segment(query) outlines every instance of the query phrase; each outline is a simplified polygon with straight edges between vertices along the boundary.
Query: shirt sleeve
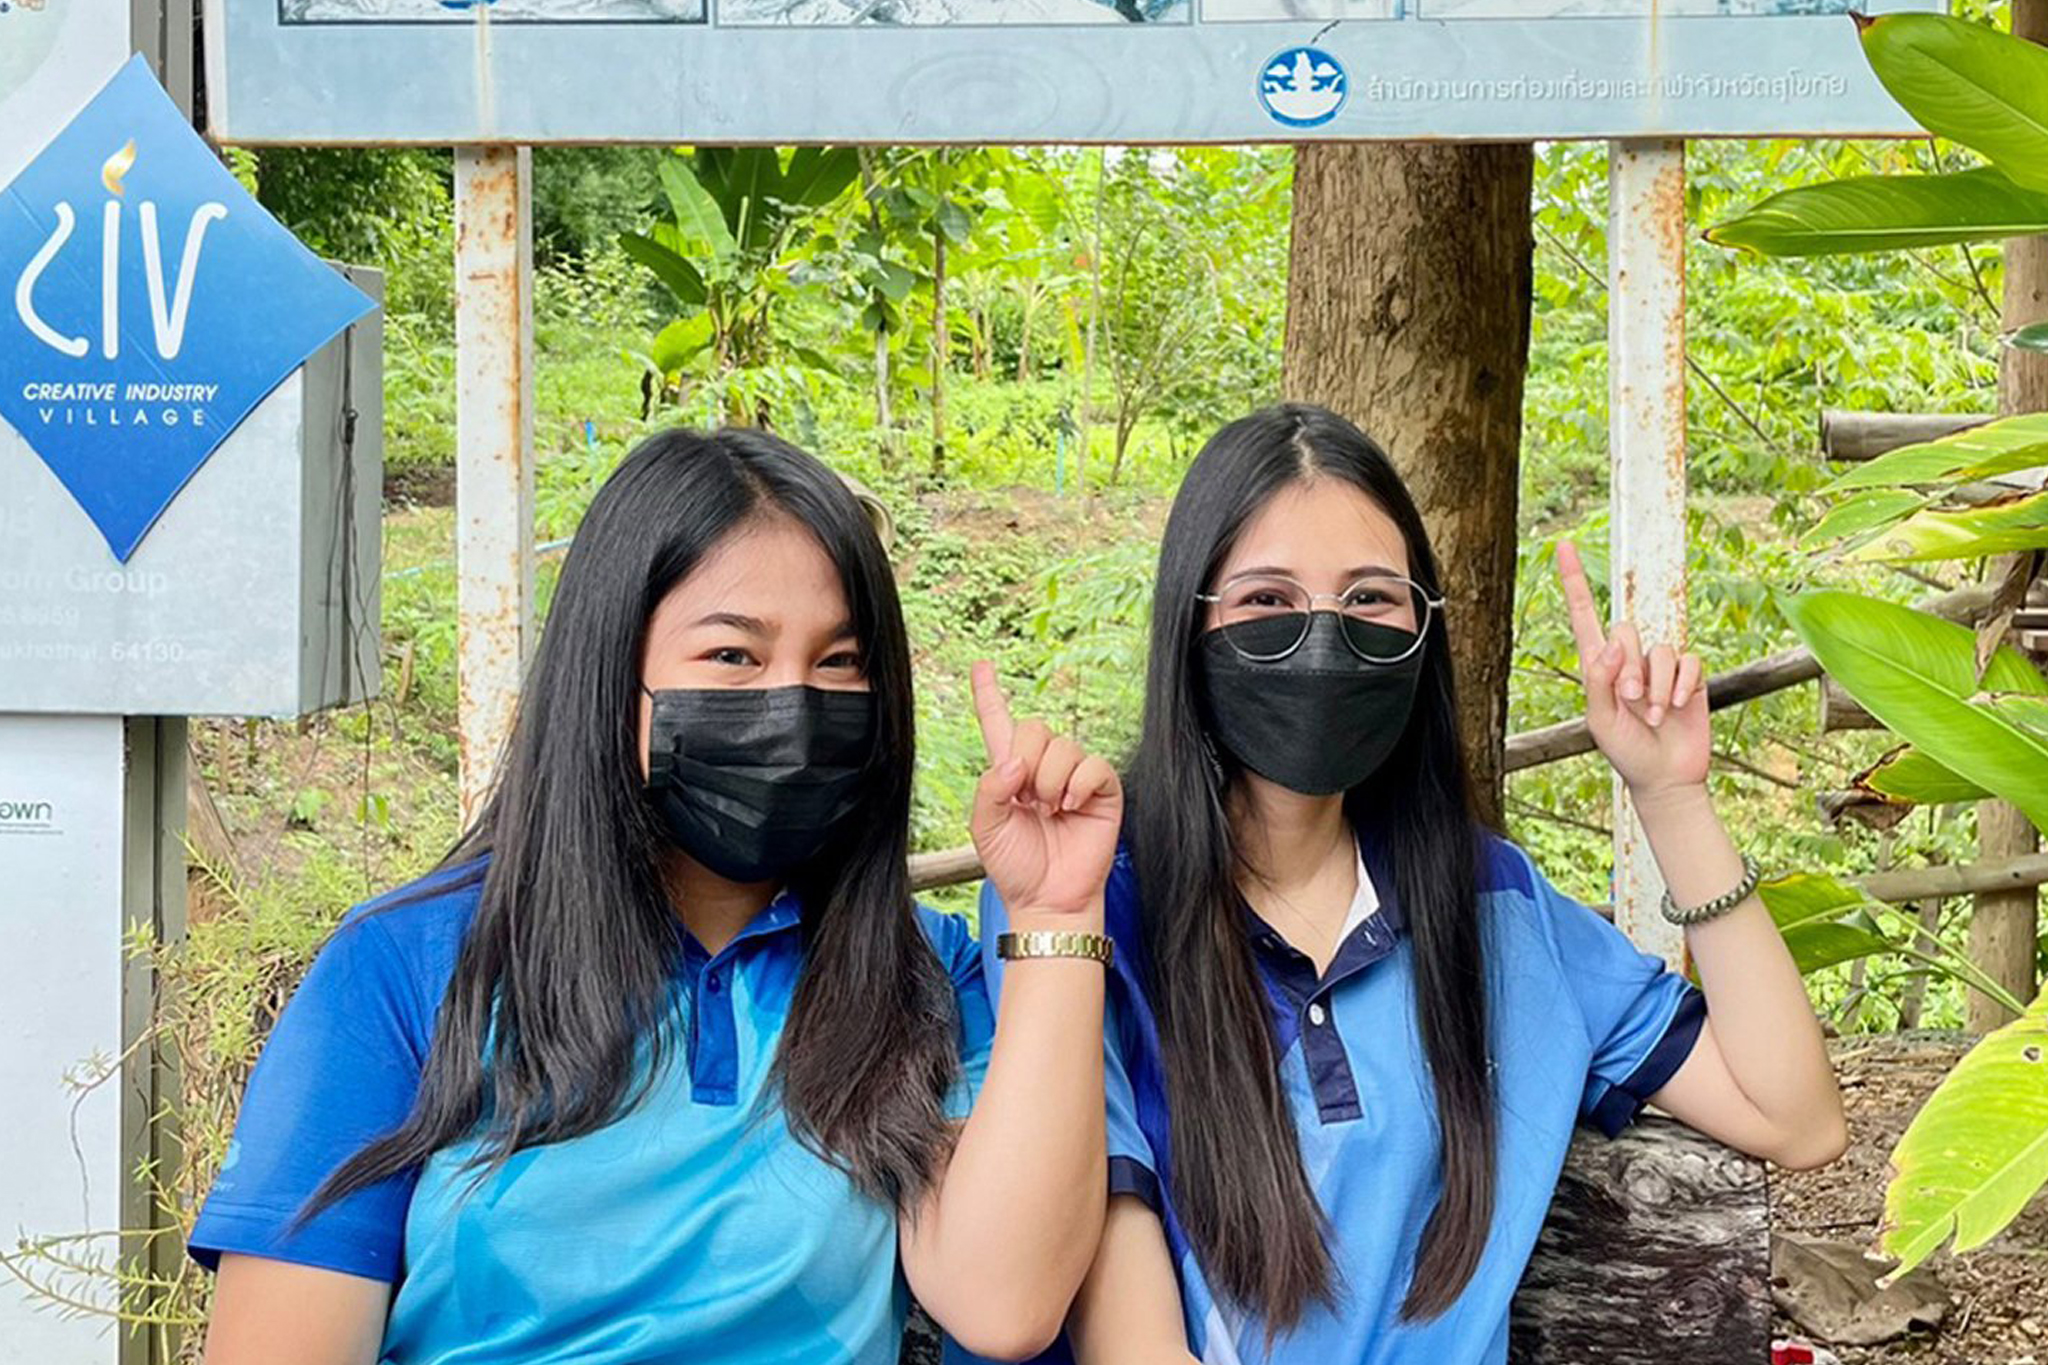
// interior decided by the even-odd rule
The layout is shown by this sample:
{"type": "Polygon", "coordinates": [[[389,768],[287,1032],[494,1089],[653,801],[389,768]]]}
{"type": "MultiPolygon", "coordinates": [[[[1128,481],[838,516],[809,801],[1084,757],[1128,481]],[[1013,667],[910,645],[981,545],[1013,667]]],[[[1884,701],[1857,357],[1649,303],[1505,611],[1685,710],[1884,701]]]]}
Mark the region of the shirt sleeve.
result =
{"type": "Polygon", "coordinates": [[[968,1117],[985,1081],[993,1044],[994,1008],[982,961],[973,933],[961,917],[926,909],[924,913],[930,939],[952,978],[958,1012],[961,1073],[946,1097],[944,1112],[948,1118],[960,1122],[968,1117]]]}
{"type": "Polygon", "coordinates": [[[1585,1027],[1592,1058],[1579,1114],[1611,1137],[1622,1132],[1689,1056],[1707,1016],[1703,993],[1659,958],[1639,950],[1613,923],[1552,885],[1531,863],[1530,873],[1557,947],[1563,975],[1585,1027]]]}
{"type": "MultiPolygon", "coordinates": [[[[1124,1012],[1131,1008],[1123,982],[1126,955],[1118,944],[1118,963],[1113,967],[1105,999],[1104,1066],[1109,1192],[1136,1194],[1156,1210],[1161,1206],[1156,1158],[1138,1120],[1136,1096],[1123,1055],[1124,1012]]],[[[979,900],[979,922],[983,961],[992,1000],[999,1002],[1004,962],[996,955],[996,939],[1008,926],[1006,907],[991,883],[984,881],[979,900]]]]}
{"type": "Polygon", "coordinates": [[[428,1041],[428,1014],[396,945],[376,916],[359,914],[343,925],[325,946],[277,1021],[251,1074],[232,1140],[187,1244],[193,1258],[214,1270],[222,1253],[246,1254],[395,1282],[400,1273],[405,1219],[416,1176],[405,1172],[350,1195],[294,1227],[301,1209],[327,1176],[374,1139],[399,1126],[413,1105],[428,1041]]]}

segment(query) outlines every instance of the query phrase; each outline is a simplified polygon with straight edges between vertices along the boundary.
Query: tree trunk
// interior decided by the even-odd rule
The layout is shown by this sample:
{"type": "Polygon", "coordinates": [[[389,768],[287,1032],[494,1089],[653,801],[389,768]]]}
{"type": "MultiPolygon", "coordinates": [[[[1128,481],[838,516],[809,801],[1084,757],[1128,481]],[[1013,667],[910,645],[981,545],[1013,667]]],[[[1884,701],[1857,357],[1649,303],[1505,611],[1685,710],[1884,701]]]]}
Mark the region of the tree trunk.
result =
{"type": "MultiPolygon", "coordinates": [[[[1928,978],[1923,971],[1908,977],[1902,985],[1898,1019],[1899,1030],[1910,1030],[1920,1028],[1928,978]]],[[[1927,897],[1915,907],[1919,929],[1913,940],[1916,951],[1930,955],[1937,951],[1933,939],[1938,931],[1943,902],[1940,897],[1927,897]]]]}
{"type": "Polygon", "coordinates": [[[1031,352],[1035,305],[1028,297],[1022,305],[1018,355],[1015,378],[1018,383],[1027,382],[1031,376],[1031,352]]]}
{"type": "Polygon", "coordinates": [[[1331,143],[1297,147],[1283,385],[1286,396],[1321,403],[1355,421],[1389,452],[1421,510],[1444,578],[1452,654],[1459,688],[1460,724],[1479,808],[1489,821],[1500,818],[1517,534],[1518,460],[1530,320],[1533,242],[1530,213],[1533,149],[1527,145],[1331,143]]]}
{"type": "Polygon", "coordinates": [[[932,321],[932,444],[930,473],[935,478],[942,477],[945,467],[945,376],[949,352],[945,295],[946,273],[946,243],[944,233],[935,222],[933,227],[934,261],[932,321]]]}
{"type": "MultiPolygon", "coordinates": [[[[1975,900],[1968,947],[1973,961],[2023,1003],[2034,998],[2038,931],[2038,888],[2021,891],[1979,894],[1975,900]]],[[[2048,319],[2048,236],[2011,239],[2006,243],[2003,324],[2009,329],[2048,319]]],[[[2007,347],[2000,366],[2000,409],[2006,415],[2048,411],[2048,356],[2007,347]]],[[[2038,847],[2038,834],[2018,809],[2003,801],[1978,802],[1979,857],[1988,860],[2024,855],[2038,847]]],[[[2012,0],[2012,25],[2015,35],[2048,44],[2048,0],[2012,0]]],[[[1974,1031],[1987,1031],[2012,1020],[2011,1012],[1977,992],[1968,995],[1968,1026],[1974,1031]]],[[[2010,561],[2004,557],[1994,563],[1991,581],[1997,581],[2010,561]]]]}
{"type": "Polygon", "coordinates": [[[890,401],[889,337],[886,330],[879,329],[875,332],[874,343],[873,372],[877,427],[882,436],[884,451],[893,455],[895,448],[893,417],[890,401]]]}
{"type": "MultiPolygon", "coordinates": [[[[874,336],[873,373],[877,431],[880,435],[884,460],[892,466],[896,461],[898,447],[890,397],[889,335],[886,326],[878,326],[874,336]]],[[[876,196],[873,148],[858,148],[859,166],[863,197],[867,205],[869,226],[878,243],[886,240],[876,196]]],[[[879,321],[886,323],[889,308],[885,293],[878,287],[871,291],[870,300],[877,312],[879,321]]]]}
{"type": "Polygon", "coordinates": [[[1107,170],[1105,149],[1098,148],[1095,191],[1089,252],[1090,296],[1088,322],[1084,344],[1080,400],[1076,405],[1077,432],[1075,446],[1075,485],[1084,502],[1088,495],[1086,476],[1091,419],[1097,335],[1101,313],[1101,279],[1102,219],[1107,170]]]}

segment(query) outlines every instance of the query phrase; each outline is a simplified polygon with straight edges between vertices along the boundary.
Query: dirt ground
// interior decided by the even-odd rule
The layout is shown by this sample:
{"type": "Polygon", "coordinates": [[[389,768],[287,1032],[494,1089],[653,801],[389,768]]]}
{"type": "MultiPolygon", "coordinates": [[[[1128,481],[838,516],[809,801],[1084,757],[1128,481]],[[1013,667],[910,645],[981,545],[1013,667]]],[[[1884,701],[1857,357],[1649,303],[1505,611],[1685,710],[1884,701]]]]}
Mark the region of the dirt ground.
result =
{"type": "MultiPolygon", "coordinates": [[[[1872,1242],[1882,1214],[1888,1154],[1923,1101],[1972,1040],[1959,1034],[1858,1035],[1832,1043],[1849,1120],[1851,1147],[1839,1162],[1819,1172],[1776,1172],[1772,1184],[1772,1222],[1776,1231],[1862,1243],[1872,1242]]],[[[2048,1365],[2048,1196],[2038,1197],[2000,1238],[1964,1256],[1939,1255],[1930,1263],[1953,1303],[1940,1329],[1878,1346],[1828,1346],[1847,1365],[2048,1365]]],[[[1781,1319],[1774,1330],[1780,1335],[1796,1335],[1795,1327],[1781,1319]]]]}

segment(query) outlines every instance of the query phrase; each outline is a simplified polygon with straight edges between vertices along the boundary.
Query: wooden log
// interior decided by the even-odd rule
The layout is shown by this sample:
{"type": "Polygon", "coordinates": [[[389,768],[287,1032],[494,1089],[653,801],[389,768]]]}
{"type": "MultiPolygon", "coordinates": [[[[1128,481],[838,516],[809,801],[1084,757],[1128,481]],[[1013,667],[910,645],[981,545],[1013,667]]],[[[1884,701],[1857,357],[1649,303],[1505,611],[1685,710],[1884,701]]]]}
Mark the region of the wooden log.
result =
{"type": "Polygon", "coordinates": [[[240,884],[241,874],[236,846],[202,773],[200,756],[189,742],[186,764],[187,784],[187,811],[186,834],[191,856],[198,866],[193,869],[219,878],[231,885],[240,884]]]}
{"type": "Polygon", "coordinates": [[[1964,864],[1941,864],[1884,872],[1852,880],[1873,900],[1894,905],[1934,897],[1976,894],[1988,891],[2021,891],[2048,883],[2048,851],[2038,851],[2019,856],[1964,864]]]}
{"type": "Polygon", "coordinates": [[[1822,676],[1818,690],[1819,708],[1819,728],[1822,733],[1853,730],[1883,729],[1882,724],[1863,707],[1833,678],[1822,676]]]}
{"type": "Polygon", "coordinates": [[[909,860],[909,873],[912,890],[918,892],[974,880],[984,875],[979,856],[970,845],[951,849],[912,855],[909,860]]]}
{"type": "Polygon", "coordinates": [[[1960,414],[1878,413],[1849,410],[1824,410],[1820,416],[1819,433],[1822,454],[1826,459],[1849,462],[1868,461],[1899,447],[1931,440],[1993,420],[1991,414],[1960,414]]]}
{"type": "MultiPolygon", "coordinates": [[[[1549,1214],[1511,1308],[1509,1365],[1765,1365],[1770,1346],[1769,1213],[1764,1164],[1661,1117],[1647,1116],[1615,1140],[1582,1129],[1569,1150],[1549,1214]]],[[[939,1365],[941,1335],[921,1310],[913,1310],[900,1357],[901,1365],[939,1365]]]]}
{"type": "Polygon", "coordinates": [[[1614,1141],[1583,1130],[1572,1145],[1543,1231],[1512,1306],[1509,1365],[1675,1365],[1679,1362],[1761,1365],[1770,1353],[1769,1212],[1764,1162],[1742,1155],[1667,1119],[1647,1116],[1614,1141]]]}

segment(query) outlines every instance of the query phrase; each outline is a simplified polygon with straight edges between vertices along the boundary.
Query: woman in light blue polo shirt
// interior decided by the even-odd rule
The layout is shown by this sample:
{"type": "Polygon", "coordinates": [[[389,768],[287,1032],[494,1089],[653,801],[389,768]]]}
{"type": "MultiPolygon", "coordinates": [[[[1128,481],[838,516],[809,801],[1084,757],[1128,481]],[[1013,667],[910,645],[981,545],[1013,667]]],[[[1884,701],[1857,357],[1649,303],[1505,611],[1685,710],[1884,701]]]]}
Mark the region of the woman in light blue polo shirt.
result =
{"type": "MultiPolygon", "coordinates": [[[[1496,1365],[1507,1358],[1509,1304],[1544,1218],[1575,1123],[1619,1131],[1646,1101],[1737,1147],[1795,1167],[1830,1161],[1845,1143],[1839,1097],[1801,979],[1707,799],[1708,717],[1698,658],[1659,644],[1645,653],[1631,624],[1604,631],[1574,550],[1559,554],[1597,745],[1628,785],[1704,986],[1704,995],[1548,881],[1520,849],[1476,821],[1459,743],[1440,575],[1417,510],[1386,456],[1349,422],[1314,406],[1283,405],[1230,424],[1196,458],[1173,505],[1160,555],[1142,736],[1126,777],[1130,816],[1108,888],[1108,929],[1118,948],[1107,1026],[1111,1205],[1098,1254],[1069,1320],[1081,1365],[1271,1360],[1276,1365],[1496,1365]]],[[[984,896],[984,934],[1001,930],[1001,887],[984,896]]]]}
{"type": "Polygon", "coordinates": [[[986,664],[974,684],[991,765],[976,793],[971,827],[995,885],[1027,910],[1001,1020],[994,1018],[972,937],[960,922],[913,906],[905,861],[913,761],[910,656],[890,569],[873,529],[848,489],[818,461],[765,433],[668,431],[641,443],[597,494],[569,552],[491,798],[440,869],[356,910],[328,943],[276,1025],[249,1084],[233,1141],[189,1244],[219,1274],[206,1354],[209,1365],[649,1365],[661,1362],[895,1362],[910,1289],[953,1334],[996,1354],[1026,1354],[1052,1337],[1092,1253],[1105,1205],[1101,897],[1121,815],[1117,775],[1035,722],[1015,724],[986,664]]]}

